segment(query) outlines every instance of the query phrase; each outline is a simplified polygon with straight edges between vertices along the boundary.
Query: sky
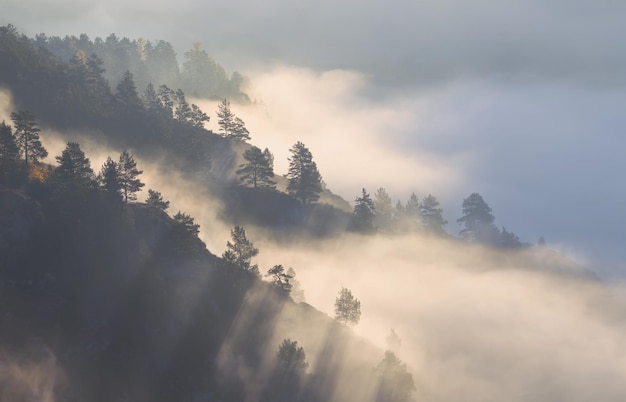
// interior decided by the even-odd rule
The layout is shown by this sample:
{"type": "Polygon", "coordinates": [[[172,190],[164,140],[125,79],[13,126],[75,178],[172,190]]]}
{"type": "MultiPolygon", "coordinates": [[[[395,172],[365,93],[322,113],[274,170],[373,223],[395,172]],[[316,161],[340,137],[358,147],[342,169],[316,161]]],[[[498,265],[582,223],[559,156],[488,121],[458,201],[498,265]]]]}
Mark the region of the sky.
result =
{"type": "Polygon", "coordinates": [[[462,199],[478,191],[492,208],[497,223],[529,243],[543,235],[550,245],[612,280],[626,277],[626,250],[623,245],[626,216],[622,208],[626,186],[620,175],[626,167],[622,152],[626,148],[625,123],[626,80],[625,3],[613,0],[484,0],[342,1],[295,2],[282,0],[250,1],[152,1],[4,0],[0,24],[11,23],[29,36],[43,31],[50,35],[86,33],[92,38],[114,32],[118,35],[172,41],[180,56],[196,40],[222,65],[250,76],[251,92],[264,103],[265,119],[258,110],[240,109],[257,146],[270,146],[278,161],[287,158],[288,141],[303,140],[310,148],[329,187],[351,202],[363,186],[371,193],[384,186],[393,198],[405,201],[413,191],[421,198],[431,192],[442,201],[450,233],[458,233],[462,199]],[[353,153],[345,160],[335,157],[340,151],[353,153]]]}

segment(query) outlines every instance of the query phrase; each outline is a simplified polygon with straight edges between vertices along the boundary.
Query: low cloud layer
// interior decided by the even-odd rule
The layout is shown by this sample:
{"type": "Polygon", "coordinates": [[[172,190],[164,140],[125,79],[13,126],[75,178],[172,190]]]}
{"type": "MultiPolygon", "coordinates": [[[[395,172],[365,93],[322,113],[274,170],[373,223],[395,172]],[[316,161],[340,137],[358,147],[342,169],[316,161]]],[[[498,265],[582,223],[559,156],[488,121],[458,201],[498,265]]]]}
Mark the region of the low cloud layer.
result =
{"type": "Polygon", "coordinates": [[[261,242],[260,267],[268,267],[278,263],[295,268],[309,302],[334,316],[333,303],[341,287],[348,287],[361,302],[362,318],[355,331],[383,348],[391,327],[401,339],[400,357],[409,364],[417,383],[419,400],[442,401],[523,401],[548,402],[557,400],[578,401],[620,401],[626,392],[623,379],[626,374],[625,343],[626,309],[624,288],[606,286],[592,279],[586,279],[579,267],[548,249],[537,248],[526,253],[502,253],[452,242],[415,236],[383,238],[347,238],[326,243],[307,243],[300,246],[277,246],[261,242]]]}

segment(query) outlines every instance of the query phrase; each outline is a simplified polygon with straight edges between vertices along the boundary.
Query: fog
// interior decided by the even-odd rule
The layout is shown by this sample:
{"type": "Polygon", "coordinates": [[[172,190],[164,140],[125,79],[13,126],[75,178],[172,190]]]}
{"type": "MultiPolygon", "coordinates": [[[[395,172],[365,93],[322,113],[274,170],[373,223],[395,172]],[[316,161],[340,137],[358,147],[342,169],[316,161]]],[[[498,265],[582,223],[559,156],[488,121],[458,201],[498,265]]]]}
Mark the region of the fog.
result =
{"type": "MultiPolygon", "coordinates": [[[[591,400],[620,401],[626,392],[623,380],[626,373],[626,293],[622,285],[602,283],[582,267],[551,249],[536,247],[524,252],[501,252],[463,243],[420,235],[363,237],[353,234],[327,240],[308,240],[275,243],[258,228],[248,227],[249,237],[261,251],[255,261],[263,273],[276,263],[295,268],[309,303],[332,317],[334,300],[342,286],[349,288],[361,302],[362,320],[353,330],[366,341],[382,349],[391,327],[403,340],[398,356],[408,364],[416,382],[418,398],[431,401],[586,401],[591,400]]],[[[332,155],[324,152],[324,143],[330,141],[304,122],[304,116],[288,112],[289,103],[268,99],[262,106],[233,107],[248,123],[255,144],[272,148],[276,156],[278,173],[287,166],[278,162],[295,139],[309,143],[325,177],[341,191],[350,192],[361,186],[374,186],[376,179],[369,176],[367,157],[377,157],[379,149],[383,168],[392,171],[396,163],[407,167],[424,183],[456,182],[453,173],[440,173],[437,159],[404,160],[385,143],[383,134],[390,120],[403,119],[402,111],[380,105],[351,100],[351,86],[337,87],[336,77],[358,84],[360,78],[347,72],[335,72],[320,76],[304,71],[283,69],[257,81],[260,89],[265,85],[292,99],[298,91],[296,81],[310,85],[311,114],[327,120],[325,129],[345,123],[344,130],[360,140],[359,156],[345,158],[346,164],[353,164],[364,184],[352,184],[338,175],[334,169],[324,170],[325,162],[332,164],[332,155]],[[288,82],[292,74],[299,78],[282,89],[272,77],[288,82]],[[347,118],[347,123],[332,119],[340,110],[347,118]],[[314,88],[319,89],[317,103],[314,88]]],[[[136,157],[146,188],[157,188],[171,203],[170,214],[180,210],[191,214],[201,226],[200,236],[214,253],[221,254],[228,236],[229,225],[217,219],[220,206],[210,195],[174,172],[163,172],[157,159],[148,161],[136,157]]],[[[109,154],[115,159],[120,151],[84,137],[79,133],[58,133],[43,127],[42,140],[50,154],[48,161],[54,164],[54,156],[60,154],[66,140],[78,140],[96,172],[109,154]]],[[[413,175],[407,174],[388,187],[399,192],[413,185],[413,175]]],[[[31,367],[2,374],[13,384],[19,384],[19,373],[40,373],[31,367]]],[[[52,387],[43,373],[41,379],[31,380],[25,390],[52,387]]],[[[314,370],[318,350],[313,346],[306,355],[314,370]]],[[[317,345],[322,340],[304,337],[297,339],[303,345],[317,345]]],[[[239,374],[258,382],[260,374],[247,373],[238,365],[239,374]]],[[[270,362],[275,352],[274,345],[268,345],[266,361],[270,362]]],[[[306,107],[308,99],[302,97],[297,100],[306,107]]],[[[205,104],[207,112],[214,110],[214,105],[205,104]]],[[[239,312],[243,318],[253,310],[239,312]]],[[[254,298],[248,306],[259,306],[254,298]]],[[[44,372],[55,373],[53,365],[44,372]]]]}
{"type": "Polygon", "coordinates": [[[351,201],[363,186],[370,191],[385,186],[394,199],[403,199],[414,190],[420,198],[430,192],[440,198],[453,234],[463,197],[478,191],[494,210],[498,223],[532,243],[542,236],[552,244],[573,251],[606,279],[624,279],[626,255],[622,246],[622,229],[626,224],[621,205],[626,189],[612,177],[626,167],[620,151],[624,146],[623,128],[626,124],[620,106],[626,101],[624,43],[615,39],[623,36],[624,5],[613,1],[481,1],[469,3],[460,0],[372,3],[288,3],[272,0],[259,5],[253,2],[136,2],[60,1],[51,6],[48,0],[5,1],[0,23],[13,23],[30,36],[42,31],[52,35],[81,34],[105,37],[111,32],[132,38],[163,39],[173,42],[180,57],[197,40],[218,62],[251,78],[254,96],[268,107],[265,121],[249,110],[239,112],[249,124],[255,145],[268,146],[276,155],[277,171],[284,172],[288,147],[300,139],[310,147],[330,188],[351,201]],[[356,150],[343,166],[344,150],[364,149],[362,156],[356,150]],[[377,166],[364,173],[365,160],[377,166]]]}
{"type": "Polygon", "coordinates": [[[626,374],[626,307],[623,287],[608,286],[586,277],[579,267],[548,249],[535,248],[525,252],[499,252],[445,240],[416,236],[398,237],[347,237],[322,243],[306,243],[299,246],[261,243],[258,261],[261,267],[269,267],[277,263],[293,267],[302,283],[308,302],[333,316],[333,303],[341,287],[348,287],[361,302],[362,318],[354,331],[381,347],[385,347],[385,339],[392,327],[403,343],[398,354],[411,367],[418,389],[418,400],[441,401],[587,401],[591,400],[618,401],[626,394],[623,378],[626,374]]]}

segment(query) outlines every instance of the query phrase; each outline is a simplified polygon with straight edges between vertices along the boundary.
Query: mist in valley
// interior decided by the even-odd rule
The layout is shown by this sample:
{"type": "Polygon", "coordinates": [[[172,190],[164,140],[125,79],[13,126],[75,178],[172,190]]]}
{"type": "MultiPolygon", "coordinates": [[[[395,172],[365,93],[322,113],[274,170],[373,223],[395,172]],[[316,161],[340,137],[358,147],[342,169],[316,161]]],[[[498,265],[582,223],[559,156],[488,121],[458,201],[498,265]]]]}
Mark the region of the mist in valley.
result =
{"type": "MultiPolygon", "coordinates": [[[[272,47],[263,42],[249,53],[265,55],[257,62],[212,39],[205,41],[231,65],[241,62],[246,79],[243,90],[253,102],[232,102],[232,111],[244,120],[252,138],[248,144],[272,151],[279,190],[284,192],[291,148],[298,140],[309,146],[328,190],[349,202],[348,216],[363,188],[372,195],[383,187],[395,202],[405,203],[413,192],[421,200],[430,193],[439,198],[447,224],[443,236],[424,231],[361,234],[343,230],[321,236],[289,227],[256,225],[232,214],[220,191],[238,182],[236,171],[247,143],[234,144],[235,153],[217,156],[210,170],[180,171],[170,155],[146,154],[131,148],[145,185],[137,202],[144,203],[149,188],[159,191],[170,204],[167,214],[188,213],[200,227],[198,236],[214,256],[223,256],[235,225],[241,224],[260,253],[251,260],[259,266],[263,281],[272,280],[264,274],[277,264],[294,269],[306,301],[299,304],[287,302],[259,284],[250,287],[216,356],[217,371],[240,379],[246,402],[259,400],[275,366],[278,346],[288,337],[304,348],[308,365],[304,387],[319,388],[339,402],[349,394],[355,400],[376,400],[376,366],[391,348],[413,376],[415,401],[623,401],[626,390],[626,291],[623,282],[624,255],[621,242],[623,186],[614,183],[613,172],[623,170],[621,131],[625,123],[620,106],[625,99],[621,57],[614,58],[592,45],[608,35],[600,31],[577,49],[567,45],[561,59],[552,51],[564,42],[552,30],[558,20],[552,12],[535,34],[520,28],[520,41],[509,31],[502,41],[481,46],[488,30],[479,29],[474,12],[466,19],[459,19],[460,26],[474,33],[459,42],[451,40],[446,28],[432,32],[442,50],[439,57],[421,62],[414,52],[382,53],[399,65],[379,60],[365,67],[369,53],[360,47],[341,56],[314,45],[307,56],[303,46],[289,54],[294,45],[285,34],[272,47]],[[478,191],[494,210],[496,227],[514,231],[526,246],[509,250],[464,241],[459,238],[462,199],[478,191]],[[361,319],[351,329],[334,321],[336,299],[341,289],[348,288],[361,303],[361,319]],[[263,327],[259,361],[256,366],[236,354],[255,325],[263,327]],[[510,60],[501,55],[508,42],[521,50],[510,60]],[[335,381],[326,383],[322,374],[332,365],[335,381]],[[465,45],[477,51],[471,58],[459,51],[465,45]],[[586,53],[598,57],[577,69],[586,53]],[[535,245],[539,236],[546,236],[547,244],[535,245]],[[317,309],[328,317],[316,317],[310,309],[317,309]],[[538,46],[541,38],[551,38],[544,47],[538,46]],[[271,322],[254,321],[267,316],[271,322]]],[[[30,397],[40,401],[54,401],[54,388],[66,380],[54,353],[41,344],[36,355],[27,360],[8,350],[0,354],[0,384],[11,384],[12,393],[0,393],[0,401],[30,397]]],[[[50,154],[43,162],[55,165],[68,140],[79,142],[96,175],[109,155],[115,160],[123,149],[106,140],[104,133],[74,129],[58,130],[42,124],[41,140],[50,154]]],[[[175,351],[200,307],[212,313],[221,310],[203,293],[219,275],[204,273],[183,279],[176,289],[176,306],[182,314],[168,347],[175,351]]],[[[188,95],[188,99],[211,117],[204,127],[218,133],[217,100],[188,95]]],[[[423,2],[418,7],[440,22],[448,20],[453,2],[437,5],[423,2]]],[[[8,91],[0,91],[0,120],[10,121],[11,112],[19,109],[8,91]]],[[[405,19],[374,7],[366,12],[407,25],[405,19]]],[[[425,56],[434,54],[424,39],[408,40],[398,42],[417,46],[425,56]]],[[[515,3],[525,21],[532,20],[538,8],[515,3]]],[[[111,14],[107,6],[85,7],[79,15],[111,14]]],[[[263,25],[259,32],[274,40],[282,30],[263,25]]],[[[185,31],[175,41],[192,40],[207,33],[185,31]]],[[[571,30],[580,16],[578,8],[563,25],[571,30]]],[[[389,37],[371,44],[377,49],[400,34],[394,29],[389,37]]],[[[226,30],[230,43],[243,43],[239,34],[226,30]]],[[[510,14],[495,6],[489,14],[494,18],[510,14]]],[[[367,24],[357,19],[355,32],[364,32],[367,24]]],[[[232,15],[231,7],[223,4],[218,14],[232,15]]]]}

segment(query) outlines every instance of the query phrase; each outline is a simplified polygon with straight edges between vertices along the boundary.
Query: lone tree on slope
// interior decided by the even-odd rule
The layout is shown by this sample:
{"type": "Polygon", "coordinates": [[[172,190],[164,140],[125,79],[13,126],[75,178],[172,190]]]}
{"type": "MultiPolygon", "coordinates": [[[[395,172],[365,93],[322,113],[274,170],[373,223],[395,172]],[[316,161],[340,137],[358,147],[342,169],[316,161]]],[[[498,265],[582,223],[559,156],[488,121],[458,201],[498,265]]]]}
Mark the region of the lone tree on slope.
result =
{"type": "Polygon", "coordinates": [[[301,201],[305,205],[318,199],[322,189],[321,183],[322,179],[310,151],[303,143],[298,141],[290,150],[292,154],[291,158],[288,158],[289,164],[289,169],[287,175],[289,182],[287,189],[289,193],[301,201]]]}
{"type": "Polygon", "coordinates": [[[254,188],[260,187],[275,188],[276,182],[272,180],[274,175],[273,166],[273,156],[267,148],[262,152],[259,147],[253,146],[253,147],[245,151],[243,155],[246,162],[240,165],[238,170],[235,172],[240,176],[240,180],[246,184],[250,185],[254,188]]]}
{"type": "Polygon", "coordinates": [[[118,164],[120,184],[124,201],[128,203],[128,200],[137,200],[136,193],[140,191],[144,185],[137,177],[144,172],[137,169],[137,165],[134,159],[127,150],[123,150],[120,156],[118,164]]]}
{"type": "Polygon", "coordinates": [[[342,288],[335,302],[335,319],[341,323],[348,325],[355,325],[359,322],[361,314],[360,301],[353,296],[350,290],[346,288],[342,288]]]}
{"type": "Polygon", "coordinates": [[[237,225],[231,231],[232,243],[227,240],[227,250],[223,253],[222,258],[232,266],[232,267],[251,272],[258,276],[260,275],[258,265],[251,265],[251,259],[260,253],[258,249],[254,247],[253,243],[247,239],[245,231],[242,227],[237,225]]]}

